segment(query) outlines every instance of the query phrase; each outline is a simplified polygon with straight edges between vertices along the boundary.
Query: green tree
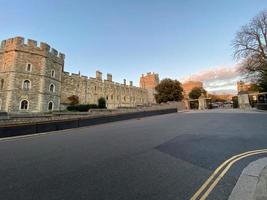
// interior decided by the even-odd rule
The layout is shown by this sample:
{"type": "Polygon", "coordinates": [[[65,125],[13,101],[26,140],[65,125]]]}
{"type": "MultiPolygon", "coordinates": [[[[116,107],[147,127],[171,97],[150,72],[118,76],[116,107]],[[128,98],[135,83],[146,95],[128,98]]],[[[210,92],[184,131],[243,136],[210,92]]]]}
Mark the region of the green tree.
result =
{"type": "Polygon", "coordinates": [[[246,77],[254,82],[258,85],[260,91],[267,91],[267,10],[264,10],[256,16],[246,25],[242,26],[240,30],[237,33],[233,42],[234,54],[236,58],[241,61],[241,65],[240,70],[246,77]]]}
{"type": "Polygon", "coordinates": [[[190,91],[189,96],[189,98],[194,99],[198,99],[201,95],[203,91],[204,95],[208,94],[207,93],[206,90],[203,89],[205,88],[195,87],[190,91]]]}
{"type": "Polygon", "coordinates": [[[103,97],[102,97],[98,99],[98,108],[107,108],[106,105],[106,99],[103,97]]]}
{"type": "Polygon", "coordinates": [[[176,80],[166,79],[164,79],[156,86],[155,91],[156,89],[155,99],[156,97],[156,102],[159,103],[171,101],[181,101],[183,98],[183,90],[182,86],[180,82],[176,80]]]}
{"type": "Polygon", "coordinates": [[[233,104],[233,108],[238,108],[239,104],[238,106],[238,96],[233,96],[232,98],[233,104]]]}

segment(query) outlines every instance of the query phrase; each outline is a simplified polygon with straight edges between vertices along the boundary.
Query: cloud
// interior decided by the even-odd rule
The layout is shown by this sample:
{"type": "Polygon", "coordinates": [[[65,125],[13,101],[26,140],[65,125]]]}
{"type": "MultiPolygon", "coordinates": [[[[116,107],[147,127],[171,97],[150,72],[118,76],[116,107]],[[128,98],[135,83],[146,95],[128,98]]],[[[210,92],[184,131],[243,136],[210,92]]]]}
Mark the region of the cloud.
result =
{"type": "Polygon", "coordinates": [[[237,66],[233,67],[229,67],[222,66],[218,67],[212,68],[205,70],[199,72],[199,73],[183,78],[183,82],[190,81],[188,80],[201,81],[207,81],[218,80],[222,80],[234,78],[238,76],[239,75],[238,68],[237,66]]]}
{"type": "Polygon", "coordinates": [[[233,67],[225,66],[219,66],[221,67],[216,67],[201,71],[198,73],[183,78],[181,82],[194,81],[200,81],[204,83],[204,88],[208,91],[213,92],[217,92],[219,93],[223,91],[236,91],[236,82],[239,80],[240,76],[238,69],[238,66],[231,66],[233,67]]]}

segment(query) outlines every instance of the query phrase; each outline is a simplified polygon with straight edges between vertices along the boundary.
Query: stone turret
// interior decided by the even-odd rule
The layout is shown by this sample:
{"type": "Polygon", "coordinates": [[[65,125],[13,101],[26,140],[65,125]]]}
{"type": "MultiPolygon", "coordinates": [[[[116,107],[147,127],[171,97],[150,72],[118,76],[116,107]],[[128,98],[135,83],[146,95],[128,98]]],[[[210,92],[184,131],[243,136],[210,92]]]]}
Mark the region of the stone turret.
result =
{"type": "Polygon", "coordinates": [[[159,83],[159,75],[153,72],[154,73],[148,72],[146,75],[142,74],[142,76],[140,78],[140,84],[139,84],[141,88],[150,89],[154,89],[159,83]]]}
{"type": "Polygon", "coordinates": [[[111,82],[112,82],[112,74],[108,73],[107,76],[107,80],[111,82]]]}
{"type": "Polygon", "coordinates": [[[102,80],[102,72],[98,71],[96,71],[96,79],[98,80],[102,80]]]}

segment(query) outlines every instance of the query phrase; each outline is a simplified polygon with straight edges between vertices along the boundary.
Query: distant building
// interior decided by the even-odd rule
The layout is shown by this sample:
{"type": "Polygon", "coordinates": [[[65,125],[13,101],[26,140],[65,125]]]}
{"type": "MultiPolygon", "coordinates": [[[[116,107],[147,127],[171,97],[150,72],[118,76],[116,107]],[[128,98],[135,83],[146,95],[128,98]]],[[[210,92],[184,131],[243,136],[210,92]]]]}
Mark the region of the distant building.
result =
{"type": "Polygon", "coordinates": [[[150,72],[145,75],[143,73],[142,76],[140,78],[140,82],[139,84],[140,88],[146,89],[148,92],[148,102],[151,103],[156,103],[155,96],[156,91],[155,90],[156,86],[159,84],[159,75],[153,72],[153,73],[150,72]]]}
{"type": "Polygon", "coordinates": [[[188,96],[192,89],[196,87],[201,88],[203,88],[203,83],[199,81],[189,81],[182,84],[182,86],[184,91],[184,95],[187,99],[188,97],[188,96]]]}

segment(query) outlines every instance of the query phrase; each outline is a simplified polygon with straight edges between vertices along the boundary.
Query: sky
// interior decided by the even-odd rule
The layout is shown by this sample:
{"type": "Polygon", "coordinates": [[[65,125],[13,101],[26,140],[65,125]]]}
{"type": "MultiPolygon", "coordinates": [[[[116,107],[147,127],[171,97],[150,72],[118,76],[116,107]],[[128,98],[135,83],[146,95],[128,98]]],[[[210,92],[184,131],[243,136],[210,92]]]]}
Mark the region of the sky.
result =
{"type": "Polygon", "coordinates": [[[104,76],[108,73],[112,73],[114,81],[121,82],[125,78],[133,81],[135,85],[139,85],[139,76],[148,72],[157,72],[161,79],[166,78],[185,80],[198,79],[204,81],[206,88],[211,91],[235,89],[236,74],[235,70],[237,61],[233,59],[233,51],[231,44],[236,32],[262,10],[267,8],[267,0],[77,0],[73,1],[69,0],[0,0],[1,5],[0,20],[0,40],[18,36],[48,43],[52,47],[66,55],[65,66],[65,71],[76,73],[79,71],[83,74],[94,78],[96,69],[102,71],[104,76]],[[230,78],[225,76],[230,74],[230,78]]]}

